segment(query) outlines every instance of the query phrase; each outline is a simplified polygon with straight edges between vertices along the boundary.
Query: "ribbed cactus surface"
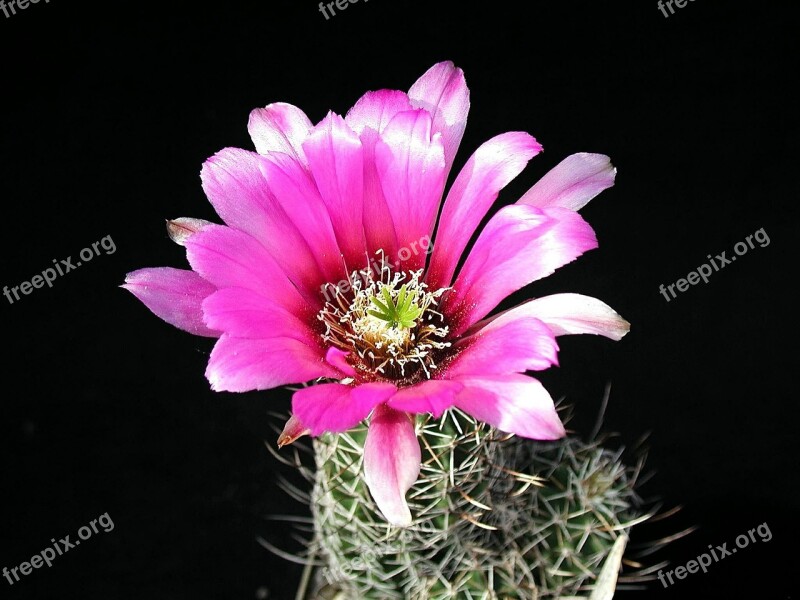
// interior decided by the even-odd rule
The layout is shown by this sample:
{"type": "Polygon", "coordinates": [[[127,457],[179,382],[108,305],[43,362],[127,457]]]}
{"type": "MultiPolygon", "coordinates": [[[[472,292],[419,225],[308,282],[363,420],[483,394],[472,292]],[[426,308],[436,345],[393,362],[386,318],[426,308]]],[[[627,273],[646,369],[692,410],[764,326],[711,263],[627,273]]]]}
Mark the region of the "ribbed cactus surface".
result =
{"type": "Polygon", "coordinates": [[[342,434],[321,436],[313,441],[317,467],[310,501],[315,523],[314,553],[326,565],[317,571],[316,597],[354,600],[537,599],[587,596],[615,540],[630,529],[630,524],[644,515],[635,487],[637,469],[624,466],[620,453],[605,449],[597,442],[586,443],[572,436],[556,442],[534,442],[501,433],[453,408],[438,420],[419,416],[417,426],[422,452],[422,472],[407,496],[415,522],[405,530],[388,525],[371,498],[362,476],[362,461],[366,427],[342,434]]]}

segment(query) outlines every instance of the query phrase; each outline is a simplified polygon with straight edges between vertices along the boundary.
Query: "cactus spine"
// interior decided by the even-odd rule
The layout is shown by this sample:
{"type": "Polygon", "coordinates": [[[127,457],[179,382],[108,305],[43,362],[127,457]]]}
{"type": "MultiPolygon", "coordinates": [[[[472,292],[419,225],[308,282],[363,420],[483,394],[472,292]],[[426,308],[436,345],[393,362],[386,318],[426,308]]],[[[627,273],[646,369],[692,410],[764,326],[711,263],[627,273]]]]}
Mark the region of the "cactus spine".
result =
{"type": "Polygon", "coordinates": [[[647,518],[635,489],[638,467],[630,468],[621,463],[621,452],[604,449],[598,441],[588,443],[572,437],[555,442],[534,442],[501,433],[453,408],[439,420],[418,416],[417,429],[422,449],[422,472],[407,496],[415,522],[404,530],[388,525],[371,499],[360,472],[367,427],[360,427],[343,434],[323,436],[314,440],[316,470],[303,470],[314,481],[310,501],[316,529],[311,551],[325,564],[317,573],[317,593],[310,597],[353,600],[542,599],[587,595],[616,539],[628,532],[632,524],[647,518]]]}

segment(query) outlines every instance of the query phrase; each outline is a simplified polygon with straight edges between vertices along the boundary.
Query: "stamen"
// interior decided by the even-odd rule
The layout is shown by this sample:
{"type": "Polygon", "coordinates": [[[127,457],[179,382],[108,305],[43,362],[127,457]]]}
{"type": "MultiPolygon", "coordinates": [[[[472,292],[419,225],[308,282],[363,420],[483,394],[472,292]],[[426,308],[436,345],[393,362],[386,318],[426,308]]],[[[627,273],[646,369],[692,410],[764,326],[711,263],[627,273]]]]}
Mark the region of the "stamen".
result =
{"type": "Polygon", "coordinates": [[[449,287],[431,292],[422,280],[423,271],[393,273],[381,251],[381,256],[379,278],[375,279],[371,268],[353,272],[349,277],[351,292],[346,296],[339,287],[329,284],[325,287],[326,299],[332,292],[332,299],[327,301],[317,318],[325,325],[324,341],[350,353],[354,368],[363,380],[389,380],[402,385],[409,385],[423,378],[431,378],[443,350],[451,346],[450,342],[444,341],[449,332],[444,316],[435,309],[441,296],[449,287]]]}

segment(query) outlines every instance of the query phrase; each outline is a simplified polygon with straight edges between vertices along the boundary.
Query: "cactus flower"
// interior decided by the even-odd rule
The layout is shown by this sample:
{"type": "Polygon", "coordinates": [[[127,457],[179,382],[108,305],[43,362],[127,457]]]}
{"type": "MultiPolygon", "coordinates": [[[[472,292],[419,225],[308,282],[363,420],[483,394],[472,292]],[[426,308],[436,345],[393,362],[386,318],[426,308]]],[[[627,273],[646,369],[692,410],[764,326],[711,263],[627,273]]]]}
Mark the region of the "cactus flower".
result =
{"type": "Polygon", "coordinates": [[[388,521],[401,526],[412,523],[405,494],[419,476],[420,456],[413,415],[425,413],[438,417],[453,406],[502,430],[532,439],[555,440],[566,433],[547,390],[528,373],[557,364],[557,335],[590,333],[618,340],[628,331],[628,323],[600,300],[575,294],[559,294],[531,300],[499,314],[490,314],[505,297],[598,246],[593,231],[576,211],[614,182],[615,170],[605,155],[575,154],[560,163],[515,203],[500,209],[486,224],[458,269],[470,240],[501,191],[542,148],[527,132],[502,133],[481,145],[466,162],[445,194],[446,182],[464,131],[470,95],[462,71],[447,61],[433,66],[406,92],[388,90],[368,92],[343,117],[332,112],[315,125],[299,108],[280,102],[252,111],[248,126],[256,152],[228,147],[210,158],[201,168],[202,187],[225,226],[187,218],[169,222],[170,237],[185,247],[191,270],[152,268],[129,273],[124,286],[161,319],[193,334],[217,338],[205,375],[215,391],[244,392],[313,381],[292,395],[293,420],[281,438],[284,444],[305,433],[343,432],[369,418],[362,473],[373,497],[388,521]]]}

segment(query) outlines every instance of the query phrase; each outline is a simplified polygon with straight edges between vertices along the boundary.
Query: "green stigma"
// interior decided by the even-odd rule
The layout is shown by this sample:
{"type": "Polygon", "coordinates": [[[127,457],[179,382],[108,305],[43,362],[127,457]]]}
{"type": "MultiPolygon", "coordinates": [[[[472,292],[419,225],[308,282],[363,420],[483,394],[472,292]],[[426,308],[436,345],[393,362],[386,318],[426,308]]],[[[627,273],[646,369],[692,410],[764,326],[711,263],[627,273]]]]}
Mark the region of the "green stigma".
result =
{"type": "Polygon", "coordinates": [[[387,322],[388,326],[397,329],[403,328],[410,329],[416,325],[416,319],[422,314],[423,309],[417,305],[417,291],[408,293],[405,283],[398,291],[395,299],[389,286],[385,285],[381,286],[380,293],[382,300],[375,296],[370,297],[370,301],[378,309],[367,311],[369,315],[387,322]]]}

